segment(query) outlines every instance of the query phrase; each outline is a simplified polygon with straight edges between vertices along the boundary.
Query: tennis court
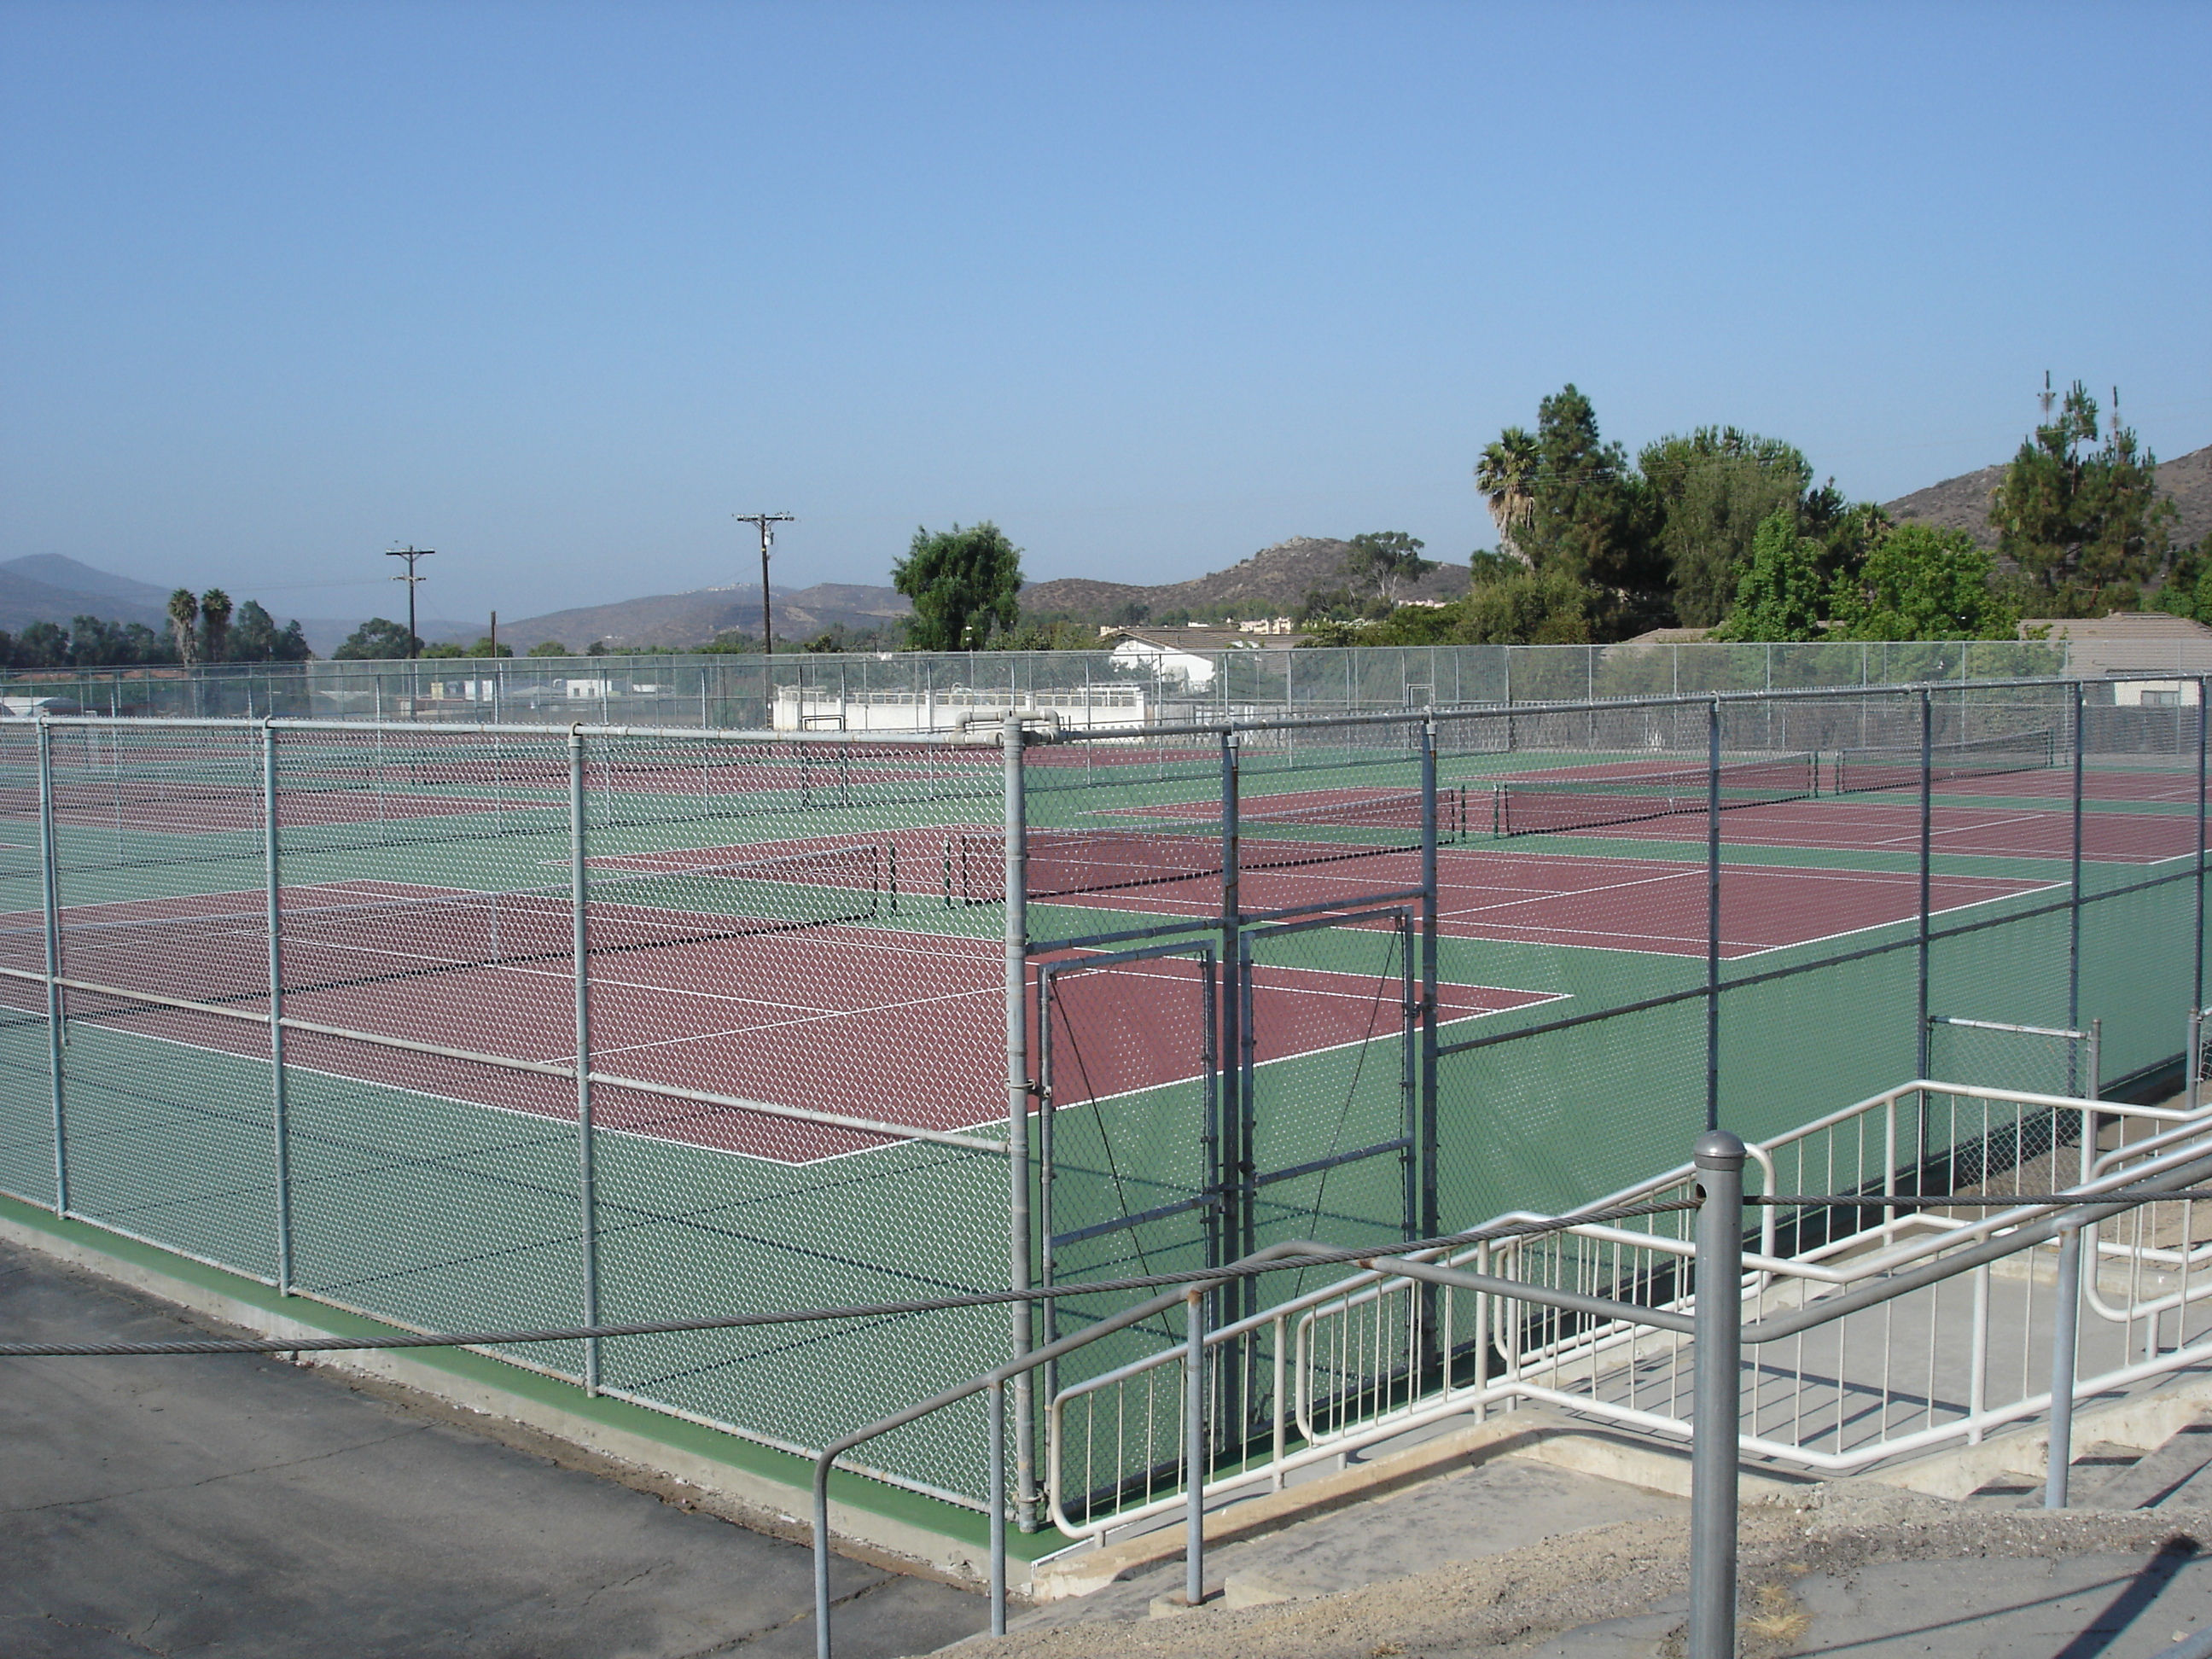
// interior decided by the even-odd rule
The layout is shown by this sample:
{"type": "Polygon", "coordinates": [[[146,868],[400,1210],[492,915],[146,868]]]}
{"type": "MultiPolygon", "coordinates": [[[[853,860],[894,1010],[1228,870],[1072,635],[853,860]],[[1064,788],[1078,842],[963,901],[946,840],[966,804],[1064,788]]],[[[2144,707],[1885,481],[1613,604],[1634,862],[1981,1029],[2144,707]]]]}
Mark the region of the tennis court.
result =
{"type": "MultiPolygon", "coordinates": [[[[592,974],[592,1066],[675,1092],[658,1099],[612,1082],[596,1127],[794,1164],[881,1146],[898,1135],[768,1116],[713,1096],[944,1132],[1002,1121],[1006,1108],[1003,1058],[979,1044],[915,1041],[933,1027],[981,1030],[1003,1017],[1003,954],[995,943],[830,921],[645,908],[632,899],[592,902],[586,949],[610,958],[592,974]]],[[[282,890],[287,1012],[299,1020],[558,1068],[574,1064],[575,1037],[569,910],[547,898],[352,883],[282,890]]],[[[267,1052],[258,1024],[212,1019],[185,1002],[231,1006],[266,999],[264,893],[246,891],[72,907],[67,914],[76,1021],[252,1059],[267,1052]]],[[[368,1084],[429,1089],[445,1099],[563,1121],[575,1117],[574,1080],[560,1074],[493,1073],[462,1056],[328,1043],[319,1069],[368,1084]]],[[[1374,980],[1319,969],[1267,966],[1253,989],[1267,1035],[1255,1058],[1264,1065],[1364,1039],[1373,1027],[1374,980]]],[[[1116,994],[1106,1015],[1139,1036],[1102,1048],[1096,1085],[1115,1097],[1189,1079],[1195,1056],[1146,1039],[1146,1010],[1189,965],[1153,963],[1101,975],[1116,994]]],[[[1449,985],[1440,988],[1440,1019],[1449,1023],[1547,1000],[1541,994],[1449,985]]],[[[27,973],[43,944],[40,916],[0,915],[0,963],[27,973]]],[[[812,856],[801,866],[833,882],[824,898],[849,904],[866,861],[812,856]]],[[[27,1012],[23,977],[0,982],[27,1012]]]]}
{"type": "MultiPolygon", "coordinates": [[[[1116,733],[1033,728],[1009,765],[994,733],[892,738],[92,719],[0,724],[0,1189],[311,1295],[423,1328],[849,1302],[1202,1263],[1284,1237],[1388,1240],[1593,1197],[1670,1162],[1716,1085],[1723,1121],[1755,1136],[1911,1076],[1929,1042],[1917,1012],[2057,1028],[2101,1018],[2110,1079],[2177,1051],[2202,934],[2203,732],[2197,709],[2102,711],[2069,684],[1568,705],[1116,733]],[[1009,1064],[1030,1084],[1019,1119],[1007,1117],[1009,1064]],[[1026,1235],[1011,1211],[1009,1174],[1031,1200],[1026,1235]]],[[[794,1336],[718,1332],[507,1356],[772,1444],[806,1449],[1004,1355],[1006,1317],[970,1310],[881,1329],[860,1320],[794,1336]]],[[[981,1486],[980,1420],[954,1411],[878,1443],[881,1477],[972,1504],[981,1486]]],[[[1085,1362],[1110,1366],[1162,1339],[1134,1330],[1085,1362]]]]}

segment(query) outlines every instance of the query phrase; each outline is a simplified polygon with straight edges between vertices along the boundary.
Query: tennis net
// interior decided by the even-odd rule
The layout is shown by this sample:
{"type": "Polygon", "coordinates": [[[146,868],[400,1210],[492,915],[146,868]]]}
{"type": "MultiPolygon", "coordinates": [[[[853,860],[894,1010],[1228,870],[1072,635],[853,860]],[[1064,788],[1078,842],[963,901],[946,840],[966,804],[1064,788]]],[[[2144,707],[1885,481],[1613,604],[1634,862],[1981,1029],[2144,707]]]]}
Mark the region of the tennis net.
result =
{"type": "MultiPolygon", "coordinates": [[[[1996,734],[1976,738],[1936,742],[1930,746],[1927,770],[1933,784],[2047,769],[2057,763],[2057,732],[2047,728],[2027,732],[1996,734]]],[[[1834,757],[1832,788],[1837,793],[1920,787],[1923,772],[1922,751],[1917,744],[1842,750],[1834,757]]]]}
{"type": "MultiPolygon", "coordinates": [[[[1224,874],[1222,824],[1217,803],[1191,806],[1187,816],[1170,809],[1152,809],[1151,815],[1116,814],[1127,821],[1094,827],[1030,830],[1026,840],[1027,896],[1042,900],[1218,878],[1224,874]]],[[[1297,868],[1419,850],[1422,842],[1423,796],[1417,790],[1320,802],[1271,802],[1264,795],[1239,801],[1239,872],[1297,868]]],[[[945,848],[944,893],[948,906],[998,903],[1005,900],[1004,840],[994,835],[951,837],[945,848]]],[[[1440,845],[1459,842],[1467,833],[1467,793],[1462,785],[1437,789],[1437,835],[1440,845]]]]}
{"type": "MultiPolygon", "coordinates": [[[[1492,830],[1499,836],[1561,832],[1632,823],[1678,815],[1705,813],[1712,796],[1712,769],[1698,767],[1656,771],[1503,780],[1492,787],[1492,830]]],[[[1723,810],[1809,798],[1818,793],[1818,757],[1809,752],[1723,763],[1718,769],[1719,802],[1723,810]]]]}
{"type": "MultiPolygon", "coordinates": [[[[574,905],[568,884],[519,890],[391,894],[294,889],[280,908],[284,988],[291,995],[471,970],[574,963],[574,905]]],[[[896,904],[896,855],[890,845],[859,844],[729,863],[647,872],[592,870],[585,912],[586,956],[641,952],[872,921],[896,904]]],[[[269,994],[267,911],[235,893],[218,896],[219,907],[154,915],[64,916],[62,934],[65,978],[131,991],[216,1003],[256,1000],[269,994]]],[[[43,925],[21,918],[0,932],[0,959],[19,968],[43,968],[43,925]]],[[[72,1010],[86,1012],[82,994],[72,1010]]]]}

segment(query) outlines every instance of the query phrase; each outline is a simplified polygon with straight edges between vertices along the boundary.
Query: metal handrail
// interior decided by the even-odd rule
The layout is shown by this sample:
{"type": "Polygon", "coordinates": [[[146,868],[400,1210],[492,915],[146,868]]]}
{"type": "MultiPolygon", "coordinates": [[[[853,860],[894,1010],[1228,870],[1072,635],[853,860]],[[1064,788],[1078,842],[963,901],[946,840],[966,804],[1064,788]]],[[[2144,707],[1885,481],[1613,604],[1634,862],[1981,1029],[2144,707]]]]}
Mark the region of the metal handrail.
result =
{"type": "MultiPolygon", "coordinates": [[[[1234,1272],[1223,1278],[1198,1281],[1158,1296],[854,1431],[830,1443],[815,1457],[813,1473],[813,1558],[818,1659],[831,1659],[831,1604],[829,1589],[829,1479],[838,1459],[862,1443],[981,1392],[991,1393],[992,1455],[989,1461],[992,1633],[1004,1634],[1006,1601],[1005,1460],[1003,1455],[1005,1384],[1115,1332],[1149,1319],[1182,1303],[1190,1312],[1194,1343],[1203,1340],[1202,1297],[1237,1276],[1234,1272]]],[[[1242,1270],[1273,1261],[1328,1251],[1332,1247],[1309,1241],[1285,1241],[1230,1263],[1231,1269],[1242,1270]]],[[[1200,1505],[1193,1505],[1193,1561],[1201,1559],[1200,1505]]]]}

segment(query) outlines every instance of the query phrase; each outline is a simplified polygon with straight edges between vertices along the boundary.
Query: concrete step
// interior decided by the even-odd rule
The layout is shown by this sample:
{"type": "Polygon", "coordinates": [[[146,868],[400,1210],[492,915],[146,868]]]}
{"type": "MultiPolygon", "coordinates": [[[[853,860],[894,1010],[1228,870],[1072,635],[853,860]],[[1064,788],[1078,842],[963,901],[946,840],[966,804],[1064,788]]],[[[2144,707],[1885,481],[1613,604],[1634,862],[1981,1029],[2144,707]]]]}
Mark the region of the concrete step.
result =
{"type": "MultiPolygon", "coordinates": [[[[1561,1465],[1591,1462],[1601,1455],[1585,1447],[1563,1455],[1557,1437],[1540,1438],[1528,1431],[1552,1424],[1527,1413],[1521,1433],[1499,1437],[1490,1454],[1435,1461],[1417,1479],[1382,1480],[1370,1495],[1208,1548],[1206,1576],[1208,1606],[1242,1608],[1318,1598],[1505,1552],[1581,1531],[1639,1517],[1687,1518],[1685,1496],[1561,1465]]],[[[1050,1603],[1015,1620],[1016,1630],[1182,1616],[1184,1566],[1179,1551],[1150,1557],[1091,1593],[1050,1603]]],[[[1646,1477],[1665,1486],[1677,1480],[1670,1467],[1654,1463],[1646,1477]]],[[[1605,1465],[1622,1473],[1643,1467],[1622,1457],[1605,1465]]]]}
{"type": "MultiPolygon", "coordinates": [[[[2212,1462],[2212,1422],[2200,1420],[2184,1426],[2157,1448],[2142,1455],[2127,1468],[2082,1492],[2081,1501],[2087,1506],[2102,1509],[2138,1509],[2159,1506],[2190,1486],[2212,1462]]],[[[2189,1495],[2197,1502],[2203,1498],[2202,1485],[2189,1495]]]]}

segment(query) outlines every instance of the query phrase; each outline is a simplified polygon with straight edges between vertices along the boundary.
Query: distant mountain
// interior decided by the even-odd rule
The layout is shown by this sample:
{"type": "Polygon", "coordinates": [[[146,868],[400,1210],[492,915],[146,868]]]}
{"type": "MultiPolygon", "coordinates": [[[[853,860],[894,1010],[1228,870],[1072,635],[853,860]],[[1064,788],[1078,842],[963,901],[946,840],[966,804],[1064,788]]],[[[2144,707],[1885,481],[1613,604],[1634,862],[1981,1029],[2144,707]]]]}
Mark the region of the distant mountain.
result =
{"type": "Polygon", "coordinates": [[[141,606],[164,607],[171,590],[100,570],[64,556],[46,554],[27,556],[0,563],[0,573],[10,573],[58,590],[101,597],[141,606]]]}
{"type": "MultiPolygon", "coordinates": [[[[1066,615],[1085,621],[1108,623],[1135,605],[1154,618],[1180,611],[1201,622],[1236,606],[1263,605],[1285,615],[1294,610],[1310,592],[1343,585],[1342,565],[1351,544],[1339,539],[1297,537],[1267,547],[1229,568],[1178,583],[1143,586],[1062,578],[1025,586],[1020,598],[1024,611],[1040,616],[1066,615]]],[[[1433,599],[1454,599],[1468,591],[1471,576],[1465,562],[1446,562],[1404,591],[1403,598],[1433,599]]]]}
{"type": "MultiPolygon", "coordinates": [[[[521,653],[540,641],[556,641],[580,652],[596,641],[614,650],[647,647],[696,649],[725,632],[759,633],[761,618],[758,587],[732,585],[562,611],[501,623],[501,638],[521,653]]],[[[778,638],[790,641],[811,637],[840,625],[854,629],[874,629],[911,615],[911,603],[889,586],[826,583],[796,591],[771,586],[771,617],[778,638]]]]}
{"type": "MultiPolygon", "coordinates": [[[[1884,504],[1884,510],[1901,523],[1911,520],[1939,527],[1965,529],[1981,545],[1994,549],[1999,538],[1987,520],[1990,499],[2007,469],[2000,464],[1939,483],[1884,504]]],[[[2212,445],[2159,464],[2157,477],[2160,492],[2173,499],[2180,514],[2171,532],[2175,546],[2190,545],[2212,532],[2212,445]]]]}
{"type": "Polygon", "coordinates": [[[0,629],[16,633],[33,622],[46,621],[67,627],[73,617],[84,613],[121,623],[138,622],[164,632],[168,627],[165,607],[168,591],[102,572],[61,556],[40,555],[0,562],[0,629]]]}
{"type": "MultiPolygon", "coordinates": [[[[1340,568],[1350,544],[1334,539],[1295,538],[1261,550],[1227,569],[1179,583],[1145,586],[1068,578],[1030,584],[1020,593],[1024,612],[1040,617],[1072,617],[1081,622],[1109,623],[1134,605],[1155,617],[1181,610],[1200,620],[1235,605],[1289,612],[1313,589],[1341,585],[1340,568]]],[[[596,641],[611,649],[653,646],[695,649],[726,632],[759,633],[758,588],[735,585],[574,609],[501,623],[501,638],[520,652],[544,640],[556,641],[580,651],[596,641]]],[[[912,615],[911,602],[889,586],[824,582],[800,591],[771,587],[773,623],[779,639],[796,641],[841,625],[856,630],[882,628],[912,615]]],[[[1407,591],[1407,598],[1448,598],[1466,592],[1469,578],[1465,564],[1444,565],[1407,591]]]]}
{"type": "MultiPolygon", "coordinates": [[[[17,633],[33,622],[51,622],[67,629],[76,615],[89,615],[116,623],[141,623],[166,636],[169,629],[166,604],[172,589],[102,571],[64,556],[44,554],[0,562],[0,629],[17,633]]],[[[307,618],[301,624],[312,650],[327,657],[364,619],[307,618]]],[[[484,632],[483,624],[424,618],[416,626],[426,642],[472,641],[484,632]]],[[[280,625],[294,619],[276,606],[270,606],[280,625]]],[[[240,604],[254,596],[242,589],[233,595],[240,604]]]]}

